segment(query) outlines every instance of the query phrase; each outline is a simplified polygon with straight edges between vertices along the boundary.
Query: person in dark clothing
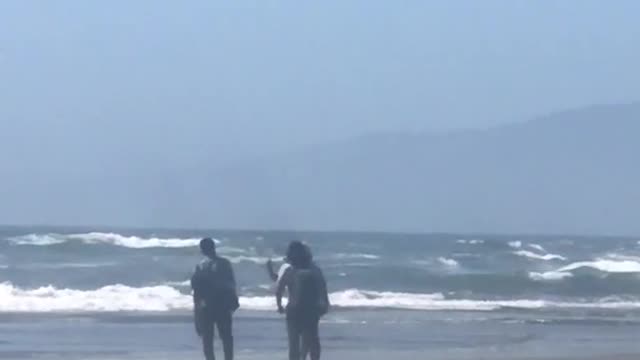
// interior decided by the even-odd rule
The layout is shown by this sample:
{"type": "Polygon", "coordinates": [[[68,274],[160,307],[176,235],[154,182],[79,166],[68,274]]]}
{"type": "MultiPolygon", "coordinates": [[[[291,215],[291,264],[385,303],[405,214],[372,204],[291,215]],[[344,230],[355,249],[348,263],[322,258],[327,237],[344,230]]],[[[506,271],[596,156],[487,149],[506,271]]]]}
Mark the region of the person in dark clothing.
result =
{"type": "Polygon", "coordinates": [[[213,344],[216,326],[222,341],[225,360],[233,360],[232,314],[239,306],[234,275],[231,264],[228,260],[217,255],[215,243],[212,239],[206,238],[200,241],[200,249],[206,258],[197,265],[191,280],[191,285],[193,290],[194,312],[196,332],[202,338],[205,360],[215,360],[213,344]]]}
{"type": "Polygon", "coordinates": [[[286,313],[288,338],[289,338],[289,360],[295,360],[306,359],[306,355],[310,354],[311,360],[320,360],[321,348],[319,336],[319,319],[329,311],[329,301],[327,287],[322,271],[313,263],[310,249],[297,240],[288,245],[287,257],[291,266],[287,268],[278,283],[276,294],[276,300],[279,313],[286,313]],[[285,289],[288,293],[288,300],[286,310],[282,304],[282,299],[285,289]]]}
{"type": "MultiPolygon", "coordinates": [[[[274,269],[273,262],[271,258],[265,264],[268,276],[272,281],[277,283],[282,276],[285,272],[287,268],[291,266],[288,259],[285,257],[277,273],[274,269]]],[[[305,250],[311,254],[309,249],[307,245],[303,243],[305,250]]],[[[312,260],[312,255],[310,255],[310,256],[312,260]]]]}

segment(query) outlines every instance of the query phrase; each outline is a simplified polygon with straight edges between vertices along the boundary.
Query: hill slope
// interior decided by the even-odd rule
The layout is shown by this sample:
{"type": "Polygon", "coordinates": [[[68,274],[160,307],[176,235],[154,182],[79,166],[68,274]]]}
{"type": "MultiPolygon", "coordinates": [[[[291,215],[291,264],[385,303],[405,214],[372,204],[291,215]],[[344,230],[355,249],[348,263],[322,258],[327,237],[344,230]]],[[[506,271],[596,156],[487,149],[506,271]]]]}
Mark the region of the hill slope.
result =
{"type": "MultiPolygon", "coordinates": [[[[342,142],[315,146],[276,156],[270,155],[252,162],[238,162],[223,168],[201,164],[188,169],[135,163],[121,158],[122,168],[108,164],[103,171],[83,172],[66,170],[25,176],[13,172],[5,174],[0,217],[6,223],[91,224],[115,223],[120,225],[157,226],[319,229],[409,231],[581,233],[640,234],[640,173],[638,157],[640,153],[640,104],[595,107],[559,113],[528,122],[485,130],[432,134],[382,134],[362,137],[342,142]]],[[[221,155],[205,149],[196,156],[211,152],[212,156],[221,155]]]]}
{"type": "Polygon", "coordinates": [[[640,208],[640,171],[638,167],[640,150],[640,104],[596,107],[556,114],[530,122],[487,130],[433,135],[409,135],[395,134],[364,137],[343,143],[311,148],[303,152],[219,172],[211,178],[206,191],[208,198],[220,205],[220,210],[211,211],[217,221],[238,226],[427,231],[489,231],[552,233],[640,233],[640,222],[636,221],[640,208]]]}

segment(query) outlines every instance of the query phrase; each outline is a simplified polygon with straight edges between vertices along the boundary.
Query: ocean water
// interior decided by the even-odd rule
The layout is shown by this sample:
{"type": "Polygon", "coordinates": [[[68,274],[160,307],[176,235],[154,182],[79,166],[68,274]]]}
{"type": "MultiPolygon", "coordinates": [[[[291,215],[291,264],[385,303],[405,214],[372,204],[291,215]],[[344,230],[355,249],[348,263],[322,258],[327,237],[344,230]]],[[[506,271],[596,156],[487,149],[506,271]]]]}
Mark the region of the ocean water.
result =
{"type": "Polygon", "coordinates": [[[232,261],[241,293],[241,308],[236,315],[235,328],[238,359],[285,359],[286,343],[283,319],[275,312],[274,292],[263,266],[268,258],[280,259],[290,239],[301,239],[309,243],[328,280],[333,311],[321,322],[325,359],[418,359],[427,358],[450,359],[578,358],[620,356],[631,359],[640,354],[640,241],[632,238],[532,236],[465,236],[446,234],[417,235],[397,234],[139,230],[107,229],[21,228],[0,228],[0,358],[83,359],[200,359],[200,347],[192,326],[190,290],[187,281],[195,264],[200,260],[197,245],[203,235],[217,239],[219,253],[232,261]]]}

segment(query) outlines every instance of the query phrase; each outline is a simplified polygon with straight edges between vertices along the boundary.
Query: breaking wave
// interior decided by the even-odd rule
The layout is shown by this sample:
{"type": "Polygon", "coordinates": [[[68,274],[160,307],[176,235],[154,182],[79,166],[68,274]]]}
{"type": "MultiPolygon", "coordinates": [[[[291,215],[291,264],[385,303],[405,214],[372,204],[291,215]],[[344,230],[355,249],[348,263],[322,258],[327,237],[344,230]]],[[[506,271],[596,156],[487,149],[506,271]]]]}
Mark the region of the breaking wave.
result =
{"type": "Polygon", "coordinates": [[[464,244],[475,245],[484,244],[484,240],[478,239],[468,239],[470,240],[464,239],[455,240],[457,241],[455,242],[459,244],[464,244]]]}
{"type": "Polygon", "coordinates": [[[15,245],[24,245],[43,246],[59,244],[64,243],[67,241],[62,235],[50,234],[30,234],[28,235],[9,238],[9,242],[15,245]]]}
{"type": "Polygon", "coordinates": [[[542,252],[546,252],[546,250],[542,246],[538,244],[532,243],[533,244],[528,244],[529,247],[538,251],[542,252]]]}
{"type": "Polygon", "coordinates": [[[514,254],[520,256],[532,259],[548,261],[554,260],[567,261],[566,257],[560,255],[552,254],[545,254],[543,255],[532,252],[525,250],[518,250],[520,251],[515,251],[514,254]]]}
{"type": "Polygon", "coordinates": [[[50,286],[29,290],[18,288],[9,283],[1,283],[0,288],[0,311],[7,312],[103,312],[130,311],[169,311],[189,308],[192,303],[190,297],[182,294],[177,290],[169,286],[160,286],[137,288],[120,285],[111,285],[91,291],[86,291],[70,289],[60,289],[50,286]]]}
{"type": "Polygon", "coordinates": [[[344,259],[351,260],[356,259],[375,260],[380,259],[380,256],[371,254],[357,253],[339,253],[332,256],[333,259],[346,260],[344,259]]]}
{"type": "MultiPolygon", "coordinates": [[[[242,256],[227,256],[226,258],[231,262],[235,264],[237,264],[245,262],[254,263],[260,265],[264,264],[270,259],[266,257],[250,256],[246,256],[240,255],[242,256]]],[[[278,259],[273,259],[271,260],[279,261],[279,257],[278,259]]]]}
{"type": "Polygon", "coordinates": [[[9,242],[16,245],[47,246],[61,244],[74,241],[78,241],[84,244],[105,244],[135,249],[154,248],[181,248],[198,246],[200,239],[192,238],[180,239],[182,238],[160,238],[154,237],[146,238],[135,236],[127,236],[113,233],[90,232],[92,233],[78,234],[32,234],[10,238],[9,242]]]}
{"type": "MultiPolygon", "coordinates": [[[[173,287],[165,285],[136,288],[123,285],[112,285],[89,291],[69,289],[60,289],[50,286],[33,289],[22,289],[14,286],[10,283],[1,283],[0,288],[0,312],[58,313],[63,312],[119,312],[124,311],[157,312],[186,311],[191,309],[192,303],[190,295],[182,293],[173,287]]],[[[370,291],[355,289],[350,289],[330,294],[332,305],[341,308],[384,308],[433,311],[491,311],[506,308],[533,310],[549,308],[623,309],[631,310],[640,308],[640,301],[622,301],[614,300],[590,302],[558,302],[542,300],[487,300],[447,299],[442,293],[426,294],[370,291]]],[[[242,296],[239,301],[243,310],[265,311],[273,311],[275,304],[274,296],[242,296]]]]}
{"type": "Polygon", "coordinates": [[[640,273],[640,261],[630,260],[635,257],[614,256],[613,258],[601,259],[597,259],[593,261],[586,261],[576,262],[560,268],[556,270],[542,273],[534,272],[529,272],[529,278],[538,281],[557,281],[573,277],[575,272],[583,270],[592,270],[614,274],[627,274],[640,273]],[[618,258],[622,258],[622,260],[617,260],[618,258]]]}
{"type": "Polygon", "coordinates": [[[513,248],[521,248],[522,246],[522,242],[520,241],[512,241],[508,242],[508,245],[513,248]]]}
{"type": "Polygon", "coordinates": [[[458,267],[459,265],[459,264],[456,260],[443,257],[439,257],[438,260],[438,262],[446,266],[451,267],[458,267]]]}
{"type": "Polygon", "coordinates": [[[573,274],[568,272],[551,271],[542,273],[538,272],[530,272],[528,277],[532,280],[537,281],[559,281],[564,279],[573,277],[573,274]]]}
{"type": "Polygon", "coordinates": [[[631,260],[596,259],[598,260],[592,261],[576,262],[557,270],[559,272],[568,272],[583,269],[593,269],[610,273],[640,273],[640,262],[631,260]]]}

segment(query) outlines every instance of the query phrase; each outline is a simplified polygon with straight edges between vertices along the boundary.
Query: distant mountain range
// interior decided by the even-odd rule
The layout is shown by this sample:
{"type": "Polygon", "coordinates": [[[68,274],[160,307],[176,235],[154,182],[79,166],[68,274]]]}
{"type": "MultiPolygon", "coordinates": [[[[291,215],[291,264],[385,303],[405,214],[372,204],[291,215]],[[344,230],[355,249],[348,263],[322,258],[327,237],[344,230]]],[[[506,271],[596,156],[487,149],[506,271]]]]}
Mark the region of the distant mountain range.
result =
{"type": "Polygon", "coordinates": [[[558,113],[527,122],[483,130],[425,134],[394,133],[365,136],[331,144],[317,145],[278,155],[267,155],[252,161],[239,161],[223,168],[202,166],[191,172],[155,169],[104,177],[57,179],[55,183],[30,194],[38,200],[26,198],[19,210],[36,222],[81,223],[100,223],[100,218],[120,219],[125,225],[285,229],[453,232],[611,234],[640,234],[640,104],[593,107],[558,113]],[[38,206],[38,201],[49,202],[75,210],[66,210],[64,217],[50,217],[56,206],[38,206]],[[70,192],[80,193],[80,200],[66,201],[70,192]]]}
{"type": "Polygon", "coordinates": [[[312,147],[297,152],[225,169],[212,175],[202,193],[211,206],[205,213],[213,223],[238,227],[418,231],[640,234],[640,104],[609,106],[596,106],[579,110],[562,112],[528,122],[485,130],[465,131],[437,134],[382,134],[362,137],[344,142],[312,147]]]}

